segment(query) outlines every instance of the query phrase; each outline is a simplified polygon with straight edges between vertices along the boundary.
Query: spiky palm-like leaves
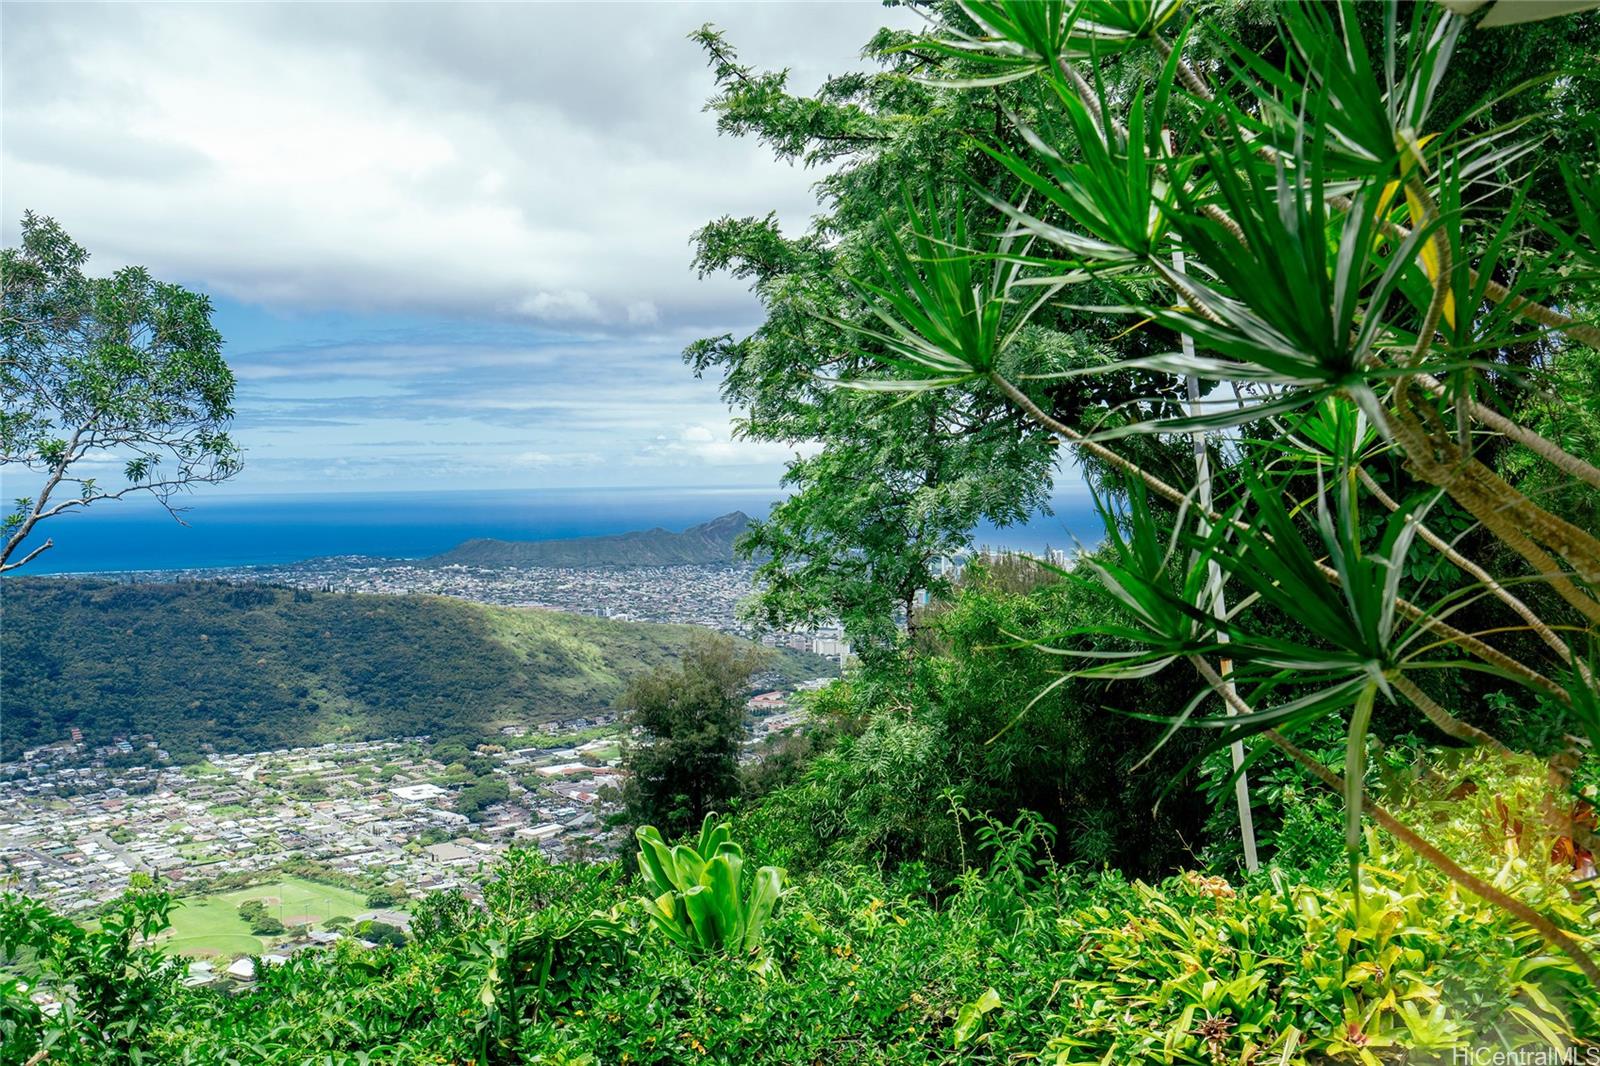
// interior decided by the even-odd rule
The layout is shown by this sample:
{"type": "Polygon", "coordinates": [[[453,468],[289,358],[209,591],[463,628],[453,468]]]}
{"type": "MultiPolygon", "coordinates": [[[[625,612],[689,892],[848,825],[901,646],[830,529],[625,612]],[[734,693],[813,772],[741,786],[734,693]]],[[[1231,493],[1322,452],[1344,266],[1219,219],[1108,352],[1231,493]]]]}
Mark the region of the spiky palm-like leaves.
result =
{"type": "MultiPolygon", "coordinates": [[[[1108,518],[1108,546],[1081,569],[1123,604],[1127,622],[1086,636],[1101,640],[1075,674],[1120,677],[1191,661],[1209,684],[1189,707],[1154,712],[1170,725],[1212,729],[1219,744],[1262,736],[1303,758],[1282,733],[1336,715],[1348,724],[1345,775],[1352,849],[1358,843],[1366,728],[1379,701],[1409,704],[1456,739],[1493,742],[1438,704],[1423,671],[1489,670],[1570,707],[1574,729],[1588,729],[1599,698],[1580,652],[1509,592],[1518,582],[1546,581],[1591,629],[1599,619],[1600,541],[1519,494],[1477,458],[1478,441],[1491,432],[1584,481],[1595,467],[1505,416],[1517,377],[1495,362],[1497,349],[1545,333],[1596,345],[1595,327],[1537,302],[1593,279],[1592,238],[1535,212],[1525,193],[1538,157],[1516,122],[1484,128],[1485,105],[1441,127],[1432,108],[1465,22],[1438,5],[1388,6],[1376,37],[1362,37],[1354,3],[1279,5],[1280,63],[1194,24],[1169,41],[1173,4],[1040,4],[995,0],[965,6],[977,28],[932,43],[972,72],[971,84],[1037,79],[1027,117],[1010,116],[1026,149],[980,143],[1008,187],[969,178],[986,216],[956,196],[908,197],[909,236],[887,235],[874,273],[857,288],[876,323],[857,332],[891,372],[857,384],[893,390],[995,388],[1042,424],[1133,478],[1126,505],[1108,518]],[[1199,412],[1140,420],[1103,432],[1067,425],[1004,373],[1006,345],[1060,301],[1123,319],[1120,328],[1184,335],[1194,343],[1085,373],[1136,370],[1189,376],[1204,383],[1199,412]],[[1222,430],[1229,435],[1217,510],[1104,446],[1118,436],[1222,430]],[[1426,528],[1431,508],[1448,497],[1525,563],[1523,572],[1482,576],[1434,596],[1415,554],[1455,550],[1426,528]],[[1489,633],[1462,632],[1451,618],[1474,600],[1500,600],[1519,612],[1506,630],[1537,628],[1557,660],[1541,669],[1510,656],[1489,633]],[[1182,59],[1188,35],[1208,33],[1223,48],[1225,81],[1213,86],[1182,59]],[[1396,451],[1421,484],[1394,499],[1374,489],[1377,457],[1396,451]],[[1105,81],[1105,61],[1150,48],[1150,84],[1105,81]],[[1215,566],[1234,594],[1232,610],[1216,611],[1209,576],[1215,566]],[[1522,248],[1535,233],[1557,250],[1538,257],[1522,248]],[[1143,487],[1178,509],[1150,512],[1143,487]],[[1227,710],[1203,714],[1211,690],[1227,710]],[[1232,663],[1226,682],[1212,663],[1232,663]]],[[[1562,174],[1577,221],[1595,218],[1593,179],[1569,165],[1562,174]]]]}

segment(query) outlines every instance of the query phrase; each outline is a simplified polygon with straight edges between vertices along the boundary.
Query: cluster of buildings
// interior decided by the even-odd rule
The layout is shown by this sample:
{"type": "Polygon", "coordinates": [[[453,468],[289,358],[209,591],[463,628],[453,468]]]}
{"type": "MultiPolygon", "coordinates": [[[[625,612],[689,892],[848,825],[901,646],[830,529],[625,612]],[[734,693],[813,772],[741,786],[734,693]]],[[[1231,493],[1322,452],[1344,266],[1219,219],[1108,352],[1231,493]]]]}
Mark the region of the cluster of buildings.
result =
{"type": "Polygon", "coordinates": [[[453,565],[431,566],[398,560],[354,556],[317,559],[285,564],[199,570],[141,572],[138,580],[153,581],[195,578],[278,584],[318,591],[389,594],[436,594],[496,605],[548,608],[572,613],[634,621],[693,624],[729,632],[742,632],[736,605],[750,593],[753,570],[749,565],[725,564],[612,567],[498,567],[453,565]]]}
{"type": "MultiPolygon", "coordinates": [[[[245,754],[213,754],[201,765],[174,766],[154,738],[130,738],[107,749],[120,760],[86,752],[80,738],[26,751],[20,760],[0,766],[0,881],[69,913],[90,911],[120,894],[135,871],[158,876],[178,890],[202,890],[222,875],[266,874],[296,860],[310,860],[356,884],[402,884],[413,897],[456,887],[472,893],[477,872],[508,846],[536,846],[555,860],[581,859],[612,849],[605,822],[621,784],[620,729],[613,714],[599,713],[540,726],[506,726],[497,743],[481,745],[476,753],[505,784],[506,799],[469,814],[455,809],[461,786],[452,782],[449,768],[432,758],[426,737],[339,743],[245,754]]],[[[774,690],[750,698],[747,749],[752,758],[763,741],[804,723],[790,693],[774,690]]],[[[812,689],[828,682],[820,678],[799,687],[812,689]]]]}
{"type": "MultiPolygon", "coordinates": [[[[738,604],[750,594],[754,569],[746,564],[717,564],[614,567],[495,567],[452,565],[435,566],[363,556],[345,556],[261,566],[139,572],[138,581],[166,581],[195,578],[274,584],[317,591],[386,594],[433,594],[496,605],[543,608],[626,621],[691,624],[740,635],[751,635],[738,614],[738,604]]],[[[838,625],[811,630],[768,635],[762,639],[769,646],[815,653],[840,661],[850,650],[838,625]]],[[[113,574],[107,576],[131,581],[136,575],[113,574]]]]}
{"type": "MultiPolygon", "coordinates": [[[[758,694],[747,701],[747,738],[744,745],[744,759],[755,759],[765,743],[785,733],[803,727],[807,721],[807,712],[804,707],[796,704],[791,694],[775,690],[758,694]]],[[[817,679],[796,685],[797,691],[811,691],[829,683],[829,679],[817,679]]]]}
{"type": "Polygon", "coordinates": [[[542,731],[533,746],[488,745],[480,753],[506,782],[508,799],[477,812],[476,821],[453,808],[457,790],[447,783],[447,768],[430,758],[423,738],[327,745],[249,754],[215,754],[200,766],[174,767],[149,747],[149,764],[131,767],[66,765],[71,745],[29,750],[19,762],[0,764],[0,790],[10,801],[0,807],[0,877],[67,912],[87,911],[119,895],[133,872],[152,873],[177,886],[201,886],[221,875],[265,872],[295,860],[312,860],[357,882],[403,882],[413,894],[470,885],[476,870],[506,846],[536,844],[556,857],[579,856],[596,847],[602,834],[603,790],[619,776],[615,739],[593,739],[573,747],[542,731]]]}
{"type": "Polygon", "coordinates": [[[759,639],[764,646],[811,653],[836,660],[842,668],[851,649],[841,626],[827,625],[810,630],[787,631],[762,633],[759,639]]]}

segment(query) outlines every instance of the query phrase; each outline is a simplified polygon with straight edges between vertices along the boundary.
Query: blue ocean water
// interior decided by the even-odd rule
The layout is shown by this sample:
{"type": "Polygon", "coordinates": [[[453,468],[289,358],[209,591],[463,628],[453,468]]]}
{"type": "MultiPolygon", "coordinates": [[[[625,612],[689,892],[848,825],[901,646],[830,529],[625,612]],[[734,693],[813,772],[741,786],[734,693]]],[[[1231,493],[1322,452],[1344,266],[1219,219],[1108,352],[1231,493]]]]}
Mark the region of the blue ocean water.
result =
{"type": "MultiPolygon", "coordinates": [[[[197,495],[187,498],[183,526],[149,501],[129,500],[59,517],[41,525],[35,537],[51,536],[56,545],[16,574],[74,573],[227,567],[284,563],[322,556],[355,555],[412,558],[439,553],[473,537],[525,540],[601,535],[658,527],[679,530],[735,510],[763,517],[780,494],[772,488],[572,489],[257,496],[197,495]]],[[[1099,540],[1101,525],[1081,496],[1056,500],[1054,516],[1037,516],[1024,527],[975,531],[980,546],[1040,552],[1047,548],[1072,548],[1076,537],[1090,543],[1099,540]]]]}

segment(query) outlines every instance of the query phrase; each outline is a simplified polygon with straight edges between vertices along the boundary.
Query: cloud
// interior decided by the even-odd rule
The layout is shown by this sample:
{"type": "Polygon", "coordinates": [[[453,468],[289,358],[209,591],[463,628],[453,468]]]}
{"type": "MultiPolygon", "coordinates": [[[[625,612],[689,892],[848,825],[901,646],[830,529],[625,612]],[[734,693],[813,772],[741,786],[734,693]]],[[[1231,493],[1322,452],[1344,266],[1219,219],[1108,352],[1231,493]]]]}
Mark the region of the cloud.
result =
{"type": "Polygon", "coordinates": [[[817,172],[776,162],[757,140],[720,137],[703,106],[713,87],[702,53],[684,35],[706,21],[721,25],[748,64],[791,70],[791,84],[805,92],[831,74],[866,68],[857,53],[880,24],[914,25],[914,13],[864,0],[852,3],[35,5],[0,5],[0,178],[7,206],[0,237],[12,245],[23,208],[54,216],[92,253],[95,272],[132,262],[215,295],[229,362],[238,376],[236,437],[246,449],[246,471],[229,491],[536,485],[774,483],[793,447],[734,439],[716,381],[695,379],[678,356],[689,340],[753,327],[760,311],[742,281],[695,277],[688,240],[709,219],[776,212],[791,232],[810,224],[817,172]]]}
{"type": "MultiPolygon", "coordinates": [[[[720,138],[702,104],[713,87],[701,53],[684,35],[705,21],[722,24],[749,63],[792,68],[795,84],[811,89],[826,75],[863,67],[857,52],[878,24],[915,21],[911,13],[862,2],[829,4],[253,5],[6,5],[3,9],[4,111],[0,163],[7,203],[53,215],[94,254],[100,269],[130,261],[252,304],[516,318],[634,332],[666,325],[720,328],[751,321],[754,307],[738,281],[696,279],[689,266],[688,236],[712,217],[778,211],[787,226],[803,227],[814,210],[810,171],[777,162],[755,141],[720,138]]],[[[4,237],[14,242],[16,218],[6,218],[4,237]]]]}
{"type": "Polygon", "coordinates": [[[598,321],[601,317],[601,311],[595,300],[588,293],[574,290],[564,290],[558,293],[540,292],[526,298],[518,303],[517,310],[535,319],[559,321],[581,320],[598,321]]]}
{"type": "Polygon", "coordinates": [[[740,439],[735,436],[731,426],[724,424],[719,428],[697,423],[682,427],[674,437],[660,435],[640,448],[634,460],[638,465],[695,466],[776,468],[797,456],[815,454],[818,446],[808,443],[795,444],[740,439]]]}
{"type": "Polygon", "coordinates": [[[569,467],[578,466],[592,466],[604,462],[604,458],[598,454],[583,452],[554,453],[539,451],[523,451],[512,456],[509,461],[514,465],[526,468],[540,468],[561,465],[569,467]]]}

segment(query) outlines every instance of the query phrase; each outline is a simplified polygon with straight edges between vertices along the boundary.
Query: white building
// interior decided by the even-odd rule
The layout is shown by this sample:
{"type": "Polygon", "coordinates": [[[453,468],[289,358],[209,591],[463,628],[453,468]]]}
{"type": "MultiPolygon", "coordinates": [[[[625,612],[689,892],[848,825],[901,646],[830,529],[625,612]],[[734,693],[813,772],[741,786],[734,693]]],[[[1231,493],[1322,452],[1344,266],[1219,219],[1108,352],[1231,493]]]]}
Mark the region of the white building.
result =
{"type": "Polygon", "coordinates": [[[439,798],[447,795],[447,791],[435,785],[425,783],[415,785],[394,787],[390,790],[393,795],[404,802],[422,802],[439,798]]]}

